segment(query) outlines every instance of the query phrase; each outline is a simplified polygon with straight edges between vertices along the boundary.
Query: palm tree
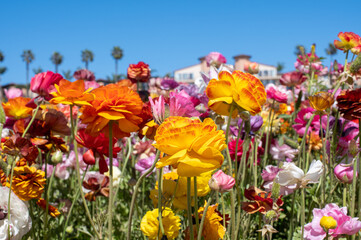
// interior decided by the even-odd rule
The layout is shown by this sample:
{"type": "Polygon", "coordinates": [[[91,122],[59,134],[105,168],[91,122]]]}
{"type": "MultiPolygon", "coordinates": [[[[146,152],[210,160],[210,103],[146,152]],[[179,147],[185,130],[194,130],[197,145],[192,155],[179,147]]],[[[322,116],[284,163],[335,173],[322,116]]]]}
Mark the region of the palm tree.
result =
{"type": "Polygon", "coordinates": [[[54,52],[51,56],[51,58],[50,59],[55,66],[55,72],[58,73],[58,66],[62,63],[63,59],[63,56],[58,52],[54,52]]]}
{"type": "Polygon", "coordinates": [[[26,79],[27,91],[28,96],[29,94],[29,66],[31,62],[35,59],[35,57],[31,50],[24,50],[22,55],[21,56],[23,60],[24,62],[25,60],[26,66],[26,79]]]}
{"type": "Polygon", "coordinates": [[[337,54],[337,50],[333,43],[329,43],[328,48],[325,49],[326,53],[326,54],[330,56],[331,61],[332,63],[333,56],[337,54]]]}
{"type": "Polygon", "coordinates": [[[277,72],[280,73],[281,73],[285,66],[284,63],[282,63],[278,62],[277,65],[277,72]]]}
{"type": "Polygon", "coordinates": [[[111,52],[111,54],[115,60],[115,76],[118,76],[118,62],[121,58],[122,60],[123,54],[123,50],[118,46],[114,46],[111,52]]]}
{"type": "Polygon", "coordinates": [[[43,69],[39,66],[38,68],[34,68],[33,70],[34,74],[37,74],[43,72],[43,69]]]}
{"type": "Polygon", "coordinates": [[[0,62],[4,61],[4,56],[1,50],[0,52],[0,62]]]}
{"type": "Polygon", "coordinates": [[[81,54],[82,62],[85,62],[85,68],[88,69],[88,66],[89,62],[92,62],[94,58],[93,52],[87,49],[86,49],[82,51],[81,54]]]}
{"type": "MultiPolygon", "coordinates": [[[[5,67],[0,67],[0,83],[1,81],[1,75],[2,75],[6,72],[7,68],[5,67]]],[[[2,101],[3,97],[3,93],[1,85],[0,86],[0,102],[2,101]]],[[[4,56],[2,52],[0,50],[0,62],[3,62],[4,60],[4,56]]]]}
{"type": "Polygon", "coordinates": [[[70,80],[73,78],[72,71],[70,70],[66,70],[68,71],[62,71],[62,74],[65,79],[70,80]]]}
{"type": "Polygon", "coordinates": [[[298,45],[294,48],[296,48],[294,54],[297,56],[305,54],[306,50],[304,46],[302,45],[298,45]]]}

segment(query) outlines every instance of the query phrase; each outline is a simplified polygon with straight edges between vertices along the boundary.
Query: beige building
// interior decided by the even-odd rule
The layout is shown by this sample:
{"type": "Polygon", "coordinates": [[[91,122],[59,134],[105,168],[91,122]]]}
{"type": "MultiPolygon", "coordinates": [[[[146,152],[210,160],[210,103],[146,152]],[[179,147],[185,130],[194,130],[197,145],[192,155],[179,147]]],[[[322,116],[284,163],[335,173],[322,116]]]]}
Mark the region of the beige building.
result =
{"type": "MultiPolygon", "coordinates": [[[[179,69],[174,71],[174,77],[176,81],[184,83],[193,83],[199,85],[203,81],[200,72],[208,73],[209,69],[204,57],[199,58],[199,63],[194,65],[179,69]]],[[[259,73],[254,75],[262,81],[264,85],[271,83],[278,84],[280,76],[277,73],[277,69],[275,66],[259,63],[259,73]]],[[[233,57],[234,61],[234,69],[244,71],[244,67],[245,63],[250,62],[251,56],[247,55],[238,55],[233,57]]]]}

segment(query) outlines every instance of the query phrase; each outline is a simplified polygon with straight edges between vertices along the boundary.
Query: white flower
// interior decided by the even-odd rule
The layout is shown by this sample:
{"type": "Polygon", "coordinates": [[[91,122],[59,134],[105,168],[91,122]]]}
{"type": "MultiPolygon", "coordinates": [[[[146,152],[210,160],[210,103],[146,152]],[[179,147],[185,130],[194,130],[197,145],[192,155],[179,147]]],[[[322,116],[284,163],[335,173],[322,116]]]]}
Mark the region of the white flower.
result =
{"type": "MultiPolygon", "coordinates": [[[[114,166],[112,167],[113,169],[113,187],[118,187],[118,186],[120,182],[121,172],[118,167],[114,166]]],[[[104,175],[109,177],[109,171],[107,172],[105,172],[104,175]]]]}
{"type": "Polygon", "coordinates": [[[20,240],[24,235],[30,231],[32,224],[28,209],[25,203],[18,198],[14,193],[11,193],[10,204],[10,211],[8,211],[8,204],[9,188],[5,187],[0,187],[0,240],[4,240],[9,239],[8,234],[8,229],[9,223],[8,218],[8,214],[10,214],[10,228],[11,240],[20,240]]]}
{"type": "Polygon", "coordinates": [[[278,173],[275,179],[275,182],[280,184],[282,186],[288,186],[292,185],[297,184],[298,187],[304,187],[309,183],[316,183],[320,180],[319,179],[323,172],[324,168],[322,162],[319,160],[313,160],[309,168],[309,171],[305,174],[303,170],[299,168],[292,162],[285,162],[282,167],[283,170],[279,172],[278,173]]]}

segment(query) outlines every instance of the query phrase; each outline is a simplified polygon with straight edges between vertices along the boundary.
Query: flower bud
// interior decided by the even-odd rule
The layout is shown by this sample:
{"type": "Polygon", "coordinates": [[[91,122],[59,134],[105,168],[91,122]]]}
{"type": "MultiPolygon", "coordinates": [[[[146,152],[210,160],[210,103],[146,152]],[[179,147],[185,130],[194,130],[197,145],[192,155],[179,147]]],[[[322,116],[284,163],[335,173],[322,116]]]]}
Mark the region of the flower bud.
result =
{"type": "Polygon", "coordinates": [[[68,226],[66,229],[66,232],[70,234],[71,233],[73,233],[74,229],[72,226],[68,226]]]}
{"type": "Polygon", "coordinates": [[[241,118],[246,121],[250,120],[251,116],[249,112],[247,111],[242,111],[240,114],[240,118],[241,118]]]}
{"type": "MultiPolygon", "coordinates": [[[[353,180],[353,167],[351,166],[346,166],[343,164],[338,164],[334,169],[334,174],[337,178],[339,180],[344,183],[348,183],[351,184],[353,180]]],[[[358,175],[356,171],[356,176],[358,175]]]]}
{"type": "Polygon", "coordinates": [[[57,151],[53,154],[51,158],[51,162],[55,164],[61,163],[63,159],[63,154],[62,152],[58,150],[59,151],[57,151]]]}
{"type": "Polygon", "coordinates": [[[324,227],[325,232],[326,232],[330,229],[335,229],[337,227],[337,223],[335,219],[333,217],[329,216],[323,216],[320,221],[320,224],[323,229],[324,227]]]}
{"type": "Polygon", "coordinates": [[[249,73],[251,74],[255,74],[259,73],[259,64],[255,62],[246,62],[244,65],[244,71],[249,73]]]}
{"type": "Polygon", "coordinates": [[[352,139],[349,144],[349,153],[354,157],[356,157],[357,153],[358,155],[359,150],[357,145],[356,140],[352,139]]]}
{"type": "Polygon", "coordinates": [[[215,123],[218,125],[222,125],[226,122],[225,121],[224,117],[221,116],[217,116],[215,120],[215,123]]]}
{"type": "Polygon", "coordinates": [[[235,183],[235,182],[234,178],[226,174],[221,170],[220,170],[213,174],[213,175],[209,181],[209,186],[212,190],[221,192],[222,193],[229,191],[232,189],[235,183]]]}

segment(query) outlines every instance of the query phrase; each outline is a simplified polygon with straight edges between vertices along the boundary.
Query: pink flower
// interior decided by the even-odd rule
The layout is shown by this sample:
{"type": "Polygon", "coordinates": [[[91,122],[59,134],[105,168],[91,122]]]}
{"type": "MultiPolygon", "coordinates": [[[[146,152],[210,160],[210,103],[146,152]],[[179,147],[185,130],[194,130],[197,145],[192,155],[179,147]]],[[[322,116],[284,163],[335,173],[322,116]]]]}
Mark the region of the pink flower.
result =
{"type": "MultiPolygon", "coordinates": [[[[310,108],[304,108],[299,111],[295,120],[296,124],[293,125],[293,127],[296,131],[298,135],[302,136],[305,134],[306,128],[308,121],[311,117],[315,110],[313,108],[309,107],[310,108]]],[[[320,128],[319,118],[319,115],[316,115],[313,119],[307,133],[308,135],[311,131],[318,132],[320,128]]]]}
{"type": "Polygon", "coordinates": [[[262,171],[261,175],[263,180],[266,181],[273,181],[279,171],[281,171],[281,169],[276,166],[271,165],[267,165],[262,171]]]}
{"type": "MultiPolygon", "coordinates": [[[[348,183],[351,184],[353,179],[353,166],[347,166],[341,163],[342,164],[338,164],[334,169],[334,174],[340,181],[344,183],[348,183]]],[[[356,171],[356,176],[358,175],[356,171]]]]}
{"type": "Polygon", "coordinates": [[[235,183],[235,179],[232,177],[226,174],[221,170],[218,170],[217,172],[213,174],[213,175],[209,181],[209,185],[212,190],[221,192],[222,193],[230,191],[233,187],[235,183]]]}
{"type": "Polygon", "coordinates": [[[163,96],[161,96],[157,99],[153,99],[150,97],[149,96],[149,101],[151,105],[151,109],[153,114],[154,121],[158,124],[161,124],[165,118],[165,101],[163,96]]]}
{"type": "MultiPolygon", "coordinates": [[[[146,171],[151,167],[154,162],[155,158],[155,156],[153,153],[151,156],[139,159],[139,160],[135,165],[135,169],[141,173],[141,175],[145,174],[146,171]]],[[[155,167],[153,170],[148,176],[152,173],[155,172],[155,167]]]]}
{"type": "Polygon", "coordinates": [[[170,93],[169,98],[170,116],[175,116],[192,117],[196,117],[200,116],[200,113],[196,110],[191,98],[184,90],[180,91],[180,92],[176,90],[176,91],[170,93]]]}
{"type": "Polygon", "coordinates": [[[347,208],[345,207],[340,208],[335,203],[327,204],[322,210],[317,208],[313,209],[313,218],[312,222],[305,225],[304,239],[309,240],[317,240],[326,238],[326,233],[320,225],[320,221],[323,216],[330,216],[334,218],[337,223],[337,227],[334,229],[329,229],[329,235],[334,238],[341,237],[341,235],[353,235],[360,231],[361,227],[361,223],[357,218],[353,218],[347,215],[347,208]]]}
{"type": "Polygon", "coordinates": [[[10,99],[18,97],[22,97],[23,95],[23,94],[22,90],[14,87],[12,87],[8,89],[4,89],[5,95],[7,99],[10,99]]]}
{"type": "Polygon", "coordinates": [[[94,89],[99,87],[100,85],[95,81],[85,81],[84,84],[85,84],[85,88],[86,90],[90,88],[93,88],[94,89]]]}
{"type": "Polygon", "coordinates": [[[95,76],[93,72],[86,69],[82,69],[80,70],[79,70],[75,72],[74,71],[73,77],[77,80],[94,81],[95,81],[95,76]]]}
{"type": "Polygon", "coordinates": [[[244,71],[249,73],[252,74],[257,74],[259,71],[259,64],[255,62],[245,62],[244,65],[244,71]]]}
{"type": "Polygon", "coordinates": [[[296,149],[294,149],[289,146],[285,144],[284,144],[280,146],[278,142],[279,141],[274,141],[275,142],[271,145],[270,152],[271,156],[272,154],[273,159],[280,161],[285,161],[283,160],[292,161],[292,159],[294,159],[296,154],[298,154],[298,150],[296,149]]]}
{"type": "Polygon", "coordinates": [[[288,101],[288,92],[278,87],[273,84],[268,84],[266,88],[267,96],[268,99],[272,99],[280,103],[287,103],[288,101]]]}
{"type": "Polygon", "coordinates": [[[281,84],[288,87],[296,86],[301,84],[308,78],[305,76],[300,72],[292,71],[294,72],[289,72],[282,75],[280,79],[280,84],[281,84]]]}
{"type": "Polygon", "coordinates": [[[31,91],[38,94],[43,97],[47,100],[50,100],[53,96],[49,93],[55,91],[54,83],[55,84],[59,84],[60,80],[64,79],[63,78],[62,75],[48,71],[37,74],[31,79],[30,88],[31,91]]]}
{"type": "Polygon", "coordinates": [[[214,65],[217,67],[218,67],[222,64],[224,64],[228,61],[226,59],[221,53],[217,52],[211,52],[205,57],[206,63],[207,61],[207,66],[214,65]]]}

